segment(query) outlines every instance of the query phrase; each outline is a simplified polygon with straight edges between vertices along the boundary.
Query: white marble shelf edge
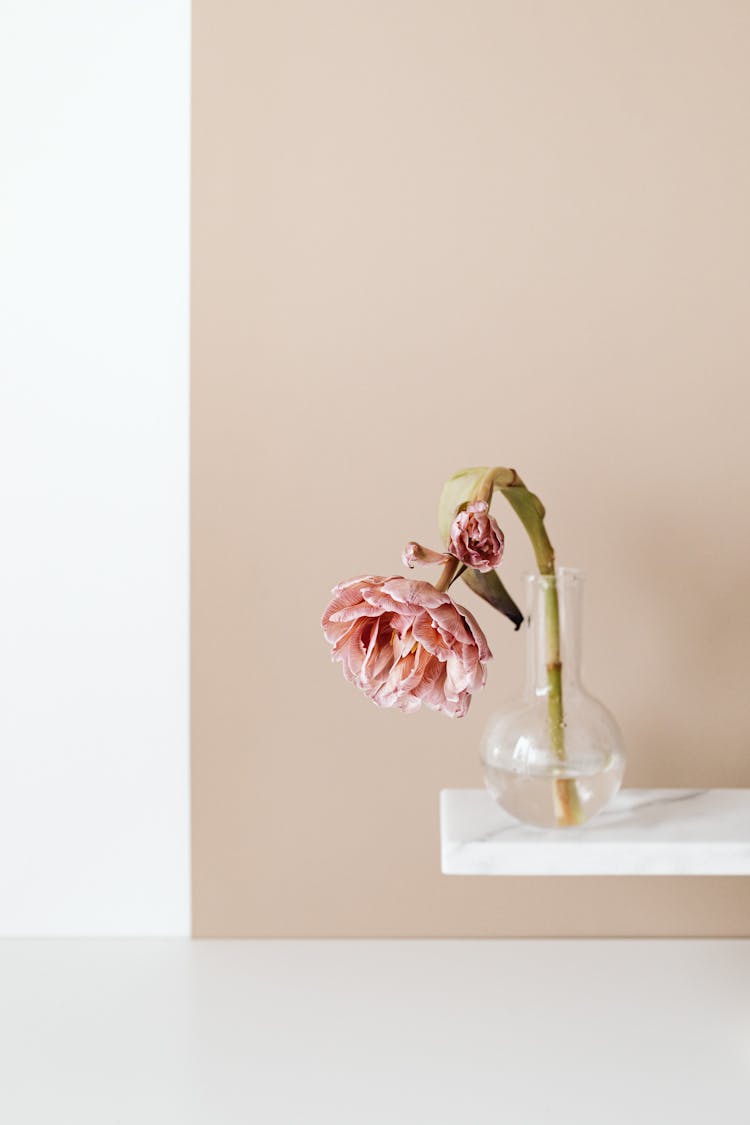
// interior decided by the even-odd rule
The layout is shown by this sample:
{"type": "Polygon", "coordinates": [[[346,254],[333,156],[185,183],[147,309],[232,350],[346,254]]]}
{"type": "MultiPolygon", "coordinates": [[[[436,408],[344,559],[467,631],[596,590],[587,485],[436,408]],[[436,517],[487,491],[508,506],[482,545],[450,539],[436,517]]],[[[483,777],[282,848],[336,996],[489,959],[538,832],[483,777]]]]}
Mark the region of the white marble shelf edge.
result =
{"type": "Polygon", "coordinates": [[[442,790],[441,795],[441,845],[442,873],[456,875],[750,875],[750,789],[624,789],[596,818],[581,828],[548,831],[522,826],[501,809],[485,790],[442,790]]]}

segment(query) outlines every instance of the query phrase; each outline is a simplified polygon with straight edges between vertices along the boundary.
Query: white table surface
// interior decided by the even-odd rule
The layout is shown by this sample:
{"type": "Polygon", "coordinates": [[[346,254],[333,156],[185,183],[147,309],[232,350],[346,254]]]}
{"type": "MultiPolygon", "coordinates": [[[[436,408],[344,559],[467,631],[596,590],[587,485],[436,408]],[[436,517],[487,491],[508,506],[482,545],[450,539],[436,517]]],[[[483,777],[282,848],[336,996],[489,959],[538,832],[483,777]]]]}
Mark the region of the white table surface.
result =
{"type": "Polygon", "coordinates": [[[191,1125],[444,1125],[475,1121],[512,1122],[516,1125],[665,1125],[747,1125],[750,1100],[750,941],[624,941],[192,942],[174,941],[6,941],[0,943],[0,1120],[9,1125],[191,1125]]]}
{"type": "Polygon", "coordinates": [[[750,875],[750,788],[727,789],[624,789],[588,824],[574,828],[543,830],[521,824],[500,808],[486,789],[441,791],[441,864],[444,875],[750,875]]]}

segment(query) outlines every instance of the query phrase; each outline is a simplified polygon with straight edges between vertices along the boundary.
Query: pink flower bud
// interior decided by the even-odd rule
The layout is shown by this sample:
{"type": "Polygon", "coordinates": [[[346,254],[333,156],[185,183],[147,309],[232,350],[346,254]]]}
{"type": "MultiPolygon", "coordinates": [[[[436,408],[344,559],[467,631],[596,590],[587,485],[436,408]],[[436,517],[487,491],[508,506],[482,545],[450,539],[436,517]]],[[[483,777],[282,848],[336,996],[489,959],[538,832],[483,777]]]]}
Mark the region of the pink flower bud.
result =
{"type": "Polygon", "coordinates": [[[402,561],[405,566],[412,568],[416,565],[422,565],[443,564],[453,557],[451,554],[437,552],[429,548],[424,547],[414,541],[410,541],[404,549],[402,556],[402,561]]]}
{"type": "Polygon", "coordinates": [[[489,513],[489,507],[486,501],[476,501],[468,504],[465,510],[458,513],[451,527],[449,548],[453,555],[468,567],[484,572],[494,569],[501,562],[504,546],[504,536],[496,521],[489,513]]]}

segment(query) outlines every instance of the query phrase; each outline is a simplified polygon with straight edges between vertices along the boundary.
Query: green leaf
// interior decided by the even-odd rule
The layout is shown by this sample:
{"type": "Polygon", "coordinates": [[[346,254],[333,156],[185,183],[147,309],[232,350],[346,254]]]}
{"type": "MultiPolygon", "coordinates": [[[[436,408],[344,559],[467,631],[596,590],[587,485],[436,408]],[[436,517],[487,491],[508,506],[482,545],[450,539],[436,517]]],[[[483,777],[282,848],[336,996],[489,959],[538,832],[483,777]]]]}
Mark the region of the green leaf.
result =
{"type": "Polygon", "coordinates": [[[440,534],[442,541],[447,543],[451,526],[458,508],[467,502],[479,482],[486,472],[486,468],[479,467],[466,469],[455,474],[445,483],[440,497],[438,518],[440,534]]]}
{"type": "Polygon", "coordinates": [[[517,631],[525,618],[500,579],[496,571],[483,572],[473,569],[468,569],[462,575],[463,579],[472,591],[482,598],[512,621],[517,631]]]}

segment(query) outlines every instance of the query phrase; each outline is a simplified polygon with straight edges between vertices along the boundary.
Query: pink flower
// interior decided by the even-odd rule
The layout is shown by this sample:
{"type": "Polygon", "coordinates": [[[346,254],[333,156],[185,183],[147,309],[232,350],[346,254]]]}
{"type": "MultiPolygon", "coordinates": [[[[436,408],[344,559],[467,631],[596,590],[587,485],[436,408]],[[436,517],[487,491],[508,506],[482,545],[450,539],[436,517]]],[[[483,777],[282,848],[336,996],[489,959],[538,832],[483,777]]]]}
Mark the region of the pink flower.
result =
{"type": "Polygon", "coordinates": [[[346,679],[356,684],[373,702],[383,707],[397,707],[406,712],[418,711],[422,704],[456,718],[467,714],[471,695],[485,684],[487,660],[492,657],[485,637],[471,613],[456,604],[449,595],[426,582],[397,577],[388,578],[364,576],[336,586],[321,621],[325,637],[332,646],[332,659],[341,662],[346,679]]]}
{"type": "Polygon", "coordinates": [[[489,571],[498,566],[502,558],[504,546],[504,536],[495,519],[489,515],[489,507],[486,501],[476,501],[468,504],[465,509],[457,514],[451,527],[449,541],[449,550],[465,565],[480,571],[489,571]]]}

